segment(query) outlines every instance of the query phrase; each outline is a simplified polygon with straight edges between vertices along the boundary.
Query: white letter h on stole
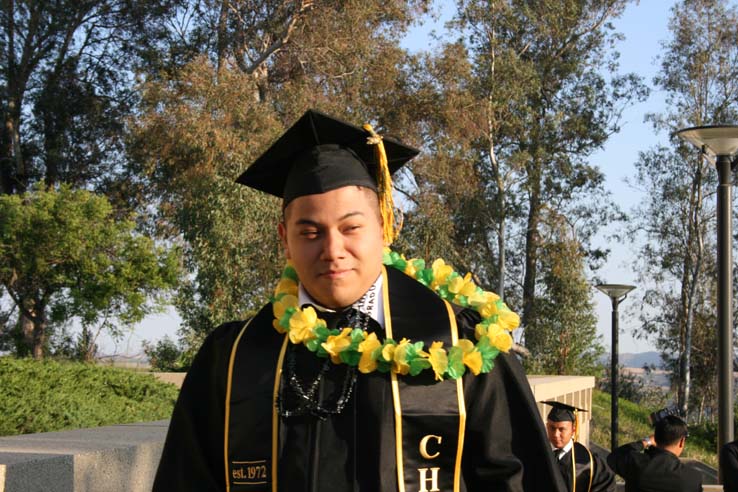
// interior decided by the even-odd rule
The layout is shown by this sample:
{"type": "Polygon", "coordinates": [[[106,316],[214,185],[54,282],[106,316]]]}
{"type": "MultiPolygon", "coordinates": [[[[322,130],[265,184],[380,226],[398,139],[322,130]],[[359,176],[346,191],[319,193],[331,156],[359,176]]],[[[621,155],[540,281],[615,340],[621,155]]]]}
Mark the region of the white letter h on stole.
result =
{"type": "Polygon", "coordinates": [[[420,475],[419,480],[420,484],[420,488],[419,492],[440,492],[440,489],[438,487],[438,473],[441,467],[434,467],[430,469],[431,471],[431,475],[430,480],[427,475],[428,468],[419,468],[418,470],[420,475]],[[431,489],[426,488],[429,479],[431,483],[431,489]]]}

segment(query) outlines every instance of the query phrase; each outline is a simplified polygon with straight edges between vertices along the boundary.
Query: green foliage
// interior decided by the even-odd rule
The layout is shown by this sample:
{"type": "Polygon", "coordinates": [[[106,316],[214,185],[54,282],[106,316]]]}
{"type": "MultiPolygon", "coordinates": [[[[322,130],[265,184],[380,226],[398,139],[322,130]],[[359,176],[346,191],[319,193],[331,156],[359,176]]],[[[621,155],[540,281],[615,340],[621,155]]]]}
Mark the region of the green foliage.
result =
{"type": "Polygon", "coordinates": [[[58,190],[39,187],[25,194],[0,196],[0,281],[22,316],[33,322],[33,337],[26,342],[33,347],[34,356],[39,357],[47,338],[46,328],[58,324],[62,324],[76,317],[84,327],[108,328],[113,336],[120,335],[119,323],[125,325],[139,321],[148,314],[157,310],[165,300],[164,294],[176,284],[180,270],[177,249],[164,250],[150,239],[134,232],[134,223],[129,220],[116,220],[108,199],[83,190],[73,190],[63,184],[58,190]]]}
{"type": "MultiPolygon", "coordinates": [[[[564,220],[559,218],[558,226],[549,228],[549,233],[541,248],[541,293],[537,303],[537,315],[527,327],[525,333],[525,345],[533,355],[525,360],[528,371],[538,374],[582,374],[599,375],[601,371],[599,360],[604,350],[597,335],[596,318],[593,312],[591,296],[591,287],[584,274],[584,256],[579,244],[569,233],[564,220]]],[[[548,224],[557,224],[551,218],[548,224]]]]}
{"type": "Polygon", "coordinates": [[[187,370],[184,366],[185,362],[183,359],[184,354],[176,342],[167,336],[159,340],[153,345],[148,342],[144,342],[144,351],[148,358],[150,365],[154,370],[168,372],[178,372],[187,370]]]}
{"type": "Polygon", "coordinates": [[[52,360],[38,361],[0,356],[0,435],[10,435],[42,432],[164,419],[170,416],[178,394],[177,387],[156,380],[153,376],[122,369],[102,367],[84,363],[57,362],[52,360]]]}

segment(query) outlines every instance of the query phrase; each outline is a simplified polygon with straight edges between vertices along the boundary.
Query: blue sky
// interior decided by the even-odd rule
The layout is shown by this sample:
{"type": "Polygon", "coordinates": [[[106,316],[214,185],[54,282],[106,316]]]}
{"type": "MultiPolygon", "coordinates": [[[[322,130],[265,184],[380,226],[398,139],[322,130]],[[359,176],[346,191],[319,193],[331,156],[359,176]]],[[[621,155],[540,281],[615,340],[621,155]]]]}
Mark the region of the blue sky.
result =
{"type": "MultiPolygon", "coordinates": [[[[625,183],[625,178],[635,174],[634,164],[638,157],[638,153],[668,140],[666,135],[657,135],[649,124],[643,122],[646,113],[665,111],[664,95],[653,88],[648,100],[628,108],[623,116],[620,132],[610,138],[603,150],[591,156],[591,163],[600,167],[606,176],[606,188],[611,192],[616,203],[625,211],[629,211],[640,199],[640,193],[625,183]]],[[[659,67],[658,57],[661,50],[661,43],[669,38],[667,25],[674,0],[645,0],[637,4],[631,4],[622,17],[614,22],[616,29],[626,37],[617,47],[621,54],[620,60],[622,72],[635,72],[644,77],[649,86],[659,67]]],[[[154,340],[167,334],[175,339],[179,318],[172,310],[162,315],[150,317],[138,326],[130,336],[115,347],[109,340],[104,342],[103,352],[134,353],[138,351],[142,339],[154,340]]],[[[599,278],[608,283],[635,284],[635,275],[630,263],[636,250],[630,244],[606,242],[605,234],[600,234],[600,244],[607,245],[612,251],[609,261],[598,273],[599,278]]],[[[402,44],[410,50],[420,50],[432,48],[435,43],[430,35],[433,30],[442,35],[444,19],[451,13],[438,8],[441,2],[436,1],[436,12],[441,19],[415,27],[402,44]]],[[[646,351],[654,349],[647,341],[635,339],[631,333],[637,324],[627,316],[628,304],[638,300],[635,291],[621,306],[620,325],[621,329],[619,349],[621,353],[646,351]]],[[[610,350],[610,332],[611,304],[609,298],[592,288],[598,319],[598,331],[603,337],[603,344],[610,350]]]]}

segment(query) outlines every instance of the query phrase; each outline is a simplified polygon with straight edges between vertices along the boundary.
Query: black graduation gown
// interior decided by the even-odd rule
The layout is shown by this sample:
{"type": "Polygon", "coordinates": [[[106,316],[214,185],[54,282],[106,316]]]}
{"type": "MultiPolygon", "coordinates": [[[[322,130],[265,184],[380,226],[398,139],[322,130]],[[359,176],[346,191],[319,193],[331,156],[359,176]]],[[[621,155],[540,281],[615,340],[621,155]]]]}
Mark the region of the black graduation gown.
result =
{"type": "Polygon", "coordinates": [[[723,445],[719,457],[719,461],[722,474],[724,488],[725,492],[738,492],[738,441],[733,441],[723,445]]]}
{"type": "MultiPolygon", "coordinates": [[[[352,397],[342,412],[321,422],[310,416],[279,419],[276,481],[281,492],[353,491],[370,492],[418,491],[398,485],[395,416],[389,375],[375,372],[367,375],[359,373],[352,397]]],[[[238,438],[238,429],[224,429],[225,414],[248,416],[240,418],[241,430],[252,437],[241,441],[247,448],[268,441],[271,416],[255,413],[242,403],[257,396],[240,386],[268,387],[259,380],[273,378],[275,366],[249,374],[237,387],[227,388],[231,349],[245,323],[236,322],[219,326],[204,342],[183,384],[171,421],[154,486],[154,491],[225,491],[228,450],[238,438]],[[226,409],[225,396],[228,390],[231,404],[226,409]]],[[[565,489],[549,446],[544,427],[522,368],[514,355],[500,354],[491,373],[475,376],[467,372],[462,380],[466,417],[459,491],[561,491],[565,489]]],[[[400,272],[388,268],[385,281],[393,318],[417,316],[420,331],[432,325],[422,316],[441,300],[432,291],[400,272]]],[[[258,367],[266,364],[259,358],[274,347],[271,306],[267,304],[251,322],[241,344],[253,348],[244,359],[258,367]]],[[[475,311],[454,309],[460,336],[472,339],[479,316],[475,311]]],[[[426,408],[429,421],[443,410],[444,402],[432,400],[411,402],[418,408],[426,408]]],[[[268,462],[248,471],[265,478],[261,490],[271,490],[269,478],[273,470],[268,462]]],[[[345,366],[337,366],[337,371],[326,376],[326,386],[342,381],[345,366]]],[[[418,448],[417,441],[407,443],[403,434],[403,449],[418,448]]],[[[393,338],[398,340],[406,334],[393,332],[393,338]]],[[[244,490],[256,490],[260,487],[244,486],[244,490]]],[[[238,463],[249,463],[248,456],[238,463]]],[[[456,385],[452,380],[440,384],[456,385]]],[[[427,491],[433,482],[426,480],[427,491]]],[[[434,339],[424,340],[428,347],[434,339]]],[[[421,381],[418,376],[407,380],[421,381]]],[[[409,336],[415,342],[420,338],[409,336]]]]}
{"type": "Polygon", "coordinates": [[[607,461],[613,471],[625,479],[625,492],[702,492],[702,477],[698,471],[683,464],[677,456],[670,452],[653,445],[644,451],[642,441],[636,441],[619,447],[608,456],[607,461]]]}
{"type": "Polygon", "coordinates": [[[566,483],[567,491],[578,492],[614,492],[616,487],[614,474],[603,460],[598,456],[590,452],[585,446],[575,441],[572,449],[560,457],[558,461],[560,469],[566,483]],[[574,475],[574,470],[576,470],[576,490],[574,490],[574,482],[572,478],[574,475]]]}

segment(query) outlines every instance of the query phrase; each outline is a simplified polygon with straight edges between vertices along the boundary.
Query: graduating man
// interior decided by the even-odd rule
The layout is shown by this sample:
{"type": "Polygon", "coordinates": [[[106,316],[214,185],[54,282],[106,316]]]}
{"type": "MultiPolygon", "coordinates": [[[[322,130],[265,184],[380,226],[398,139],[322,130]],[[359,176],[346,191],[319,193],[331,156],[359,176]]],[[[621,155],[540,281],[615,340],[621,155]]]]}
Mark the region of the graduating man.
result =
{"type": "Polygon", "coordinates": [[[556,401],[544,401],[543,403],[552,406],[547,418],[546,429],[553,453],[557,460],[568,491],[575,492],[615,492],[615,476],[606,463],[598,455],[593,455],[588,448],[576,440],[578,428],[578,412],[587,411],[556,401]]]}
{"type": "Polygon", "coordinates": [[[428,265],[387,250],[396,234],[390,175],[419,152],[395,141],[378,136],[367,124],[362,129],[313,110],[307,112],[238,178],[238,182],[283,199],[283,218],[277,229],[288,261],[271,301],[250,320],[220,325],[204,342],[183,385],[172,418],[153,490],[312,492],[317,491],[406,492],[455,491],[558,491],[563,486],[545,439],[545,432],[519,362],[508,351],[512,343],[509,331],[517,326],[518,319],[493,292],[486,292],[440,260],[428,265]]]}

